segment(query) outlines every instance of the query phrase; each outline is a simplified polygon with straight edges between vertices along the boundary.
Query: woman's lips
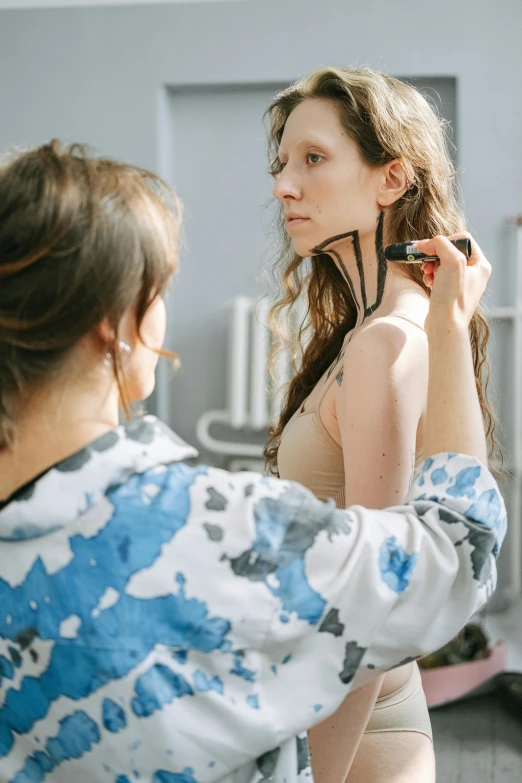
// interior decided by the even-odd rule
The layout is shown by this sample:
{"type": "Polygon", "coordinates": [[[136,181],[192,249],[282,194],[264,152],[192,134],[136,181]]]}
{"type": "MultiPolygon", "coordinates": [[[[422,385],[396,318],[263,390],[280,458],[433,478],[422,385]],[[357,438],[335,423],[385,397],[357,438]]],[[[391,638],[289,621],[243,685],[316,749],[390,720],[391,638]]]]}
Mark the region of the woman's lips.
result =
{"type": "Polygon", "coordinates": [[[289,215],[286,219],[286,228],[288,229],[300,226],[307,222],[310,219],[301,217],[291,217],[289,215]]]}

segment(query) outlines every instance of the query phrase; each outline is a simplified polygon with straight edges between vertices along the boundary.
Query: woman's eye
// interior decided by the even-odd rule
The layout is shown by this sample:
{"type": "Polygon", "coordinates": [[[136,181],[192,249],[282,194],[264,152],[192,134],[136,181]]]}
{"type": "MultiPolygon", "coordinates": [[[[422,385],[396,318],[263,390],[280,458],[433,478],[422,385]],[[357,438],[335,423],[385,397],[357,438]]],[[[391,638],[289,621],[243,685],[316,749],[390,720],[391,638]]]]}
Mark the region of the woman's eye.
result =
{"type": "Polygon", "coordinates": [[[315,164],[322,160],[322,156],[318,154],[314,153],[309,153],[307,156],[308,161],[313,164],[315,164]]]}

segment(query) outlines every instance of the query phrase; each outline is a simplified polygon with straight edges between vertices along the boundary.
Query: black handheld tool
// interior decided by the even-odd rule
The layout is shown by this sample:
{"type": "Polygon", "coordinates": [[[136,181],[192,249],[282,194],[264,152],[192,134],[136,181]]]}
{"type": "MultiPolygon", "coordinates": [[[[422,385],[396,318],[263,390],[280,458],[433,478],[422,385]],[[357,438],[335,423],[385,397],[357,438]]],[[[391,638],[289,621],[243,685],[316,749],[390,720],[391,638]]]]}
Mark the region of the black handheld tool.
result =
{"type": "MultiPolygon", "coordinates": [[[[384,248],[384,255],[386,259],[393,262],[408,263],[422,263],[425,261],[438,261],[440,257],[426,255],[418,250],[414,241],[392,244],[384,248]]],[[[452,239],[449,241],[469,259],[472,253],[471,240],[467,238],[452,239]]]]}

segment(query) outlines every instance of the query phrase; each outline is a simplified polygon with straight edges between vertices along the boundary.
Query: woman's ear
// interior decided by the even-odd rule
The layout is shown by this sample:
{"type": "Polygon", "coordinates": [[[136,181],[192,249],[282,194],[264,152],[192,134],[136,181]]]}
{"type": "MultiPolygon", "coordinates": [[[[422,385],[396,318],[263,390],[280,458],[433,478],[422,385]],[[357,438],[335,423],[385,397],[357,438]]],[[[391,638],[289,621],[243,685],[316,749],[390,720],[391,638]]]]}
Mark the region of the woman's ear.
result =
{"type": "Polygon", "coordinates": [[[404,164],[401,160],[395,160],[386,164],[381,168],[382,176],[381,183],[377,195],[377,199],[379,206],[384,207],[390,206],[403,196],[410,185],[404,164]]]}
{"type": "Polygon", "coordinates": [[[105,317],[96,327],[95,331],[97,336],[103,345],[108,345],[113,343],[115,339],[115,333],[113,328],[110,323],[109,318],[105,317]]]}

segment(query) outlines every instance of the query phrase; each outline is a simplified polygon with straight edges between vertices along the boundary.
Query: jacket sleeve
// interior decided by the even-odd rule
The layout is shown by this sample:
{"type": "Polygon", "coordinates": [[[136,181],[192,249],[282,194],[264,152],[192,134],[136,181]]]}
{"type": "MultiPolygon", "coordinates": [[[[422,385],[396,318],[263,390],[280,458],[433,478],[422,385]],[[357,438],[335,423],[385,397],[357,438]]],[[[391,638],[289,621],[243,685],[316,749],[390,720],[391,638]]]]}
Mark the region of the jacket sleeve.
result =
{"type": "Polygon", "coordinates": [[[235,576],[264,582],[275,600],[275,608],[262,649],[263,659],[259,688],[281,718],[280,738],[314,725],[336,709],[348,691],[388,669],[431,652],[450,640],[490,596],[496,584],[496,558],[506,530],[506,508],[492,474],[474,457],[442,453],[423,462],[416,474],[405,505],[383,511],[354,507],[342,511],[322,502],[298,485],[279,481],[279,497],[270,498],[274,482],[266,479],[255,491],[253,540],[235,576]]]}
{"type": "Polygon", "coordinates": [[[344,510],[320,501],[298,484],[247,473],[232,474],[212,468],[204,469],[192,486],[190,522],[178,535],[176,553],[187,577],[186,594],[204,597],[209,624],[220,622],[226,632],[219,654],[205,656],[205,682],[223,684],[223,693],[234,707],[219,717],[220,732],[226,731],[228,746],[257,748],[258,754],[279,746],[334,712],[349,691],[390,668],[436,649],[451,639],[492,594],[496,578],[495,559],[506,530],[505,506],[492,474],[473,457],[442,453],[425,461],[418,469],[405,505],[386,510],[370,510],[357,506],[344,510]]]}

